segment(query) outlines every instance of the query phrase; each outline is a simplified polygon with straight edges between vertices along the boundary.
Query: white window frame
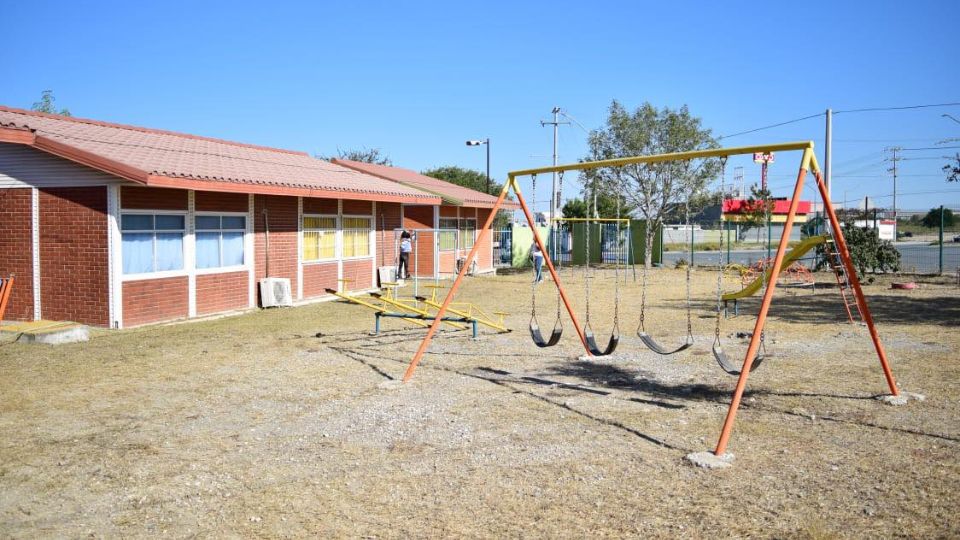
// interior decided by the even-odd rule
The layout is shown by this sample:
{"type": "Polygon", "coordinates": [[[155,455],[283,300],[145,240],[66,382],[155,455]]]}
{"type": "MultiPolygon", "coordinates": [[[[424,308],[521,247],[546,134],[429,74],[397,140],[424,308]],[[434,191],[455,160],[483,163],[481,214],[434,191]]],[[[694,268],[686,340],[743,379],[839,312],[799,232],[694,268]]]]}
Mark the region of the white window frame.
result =
{"type": "Polygon", "coordinates": [[[305,240],[306,233],[316,230],[321,230],[326,231],[332,229],[305,229],[303,222],[305,218],[332,218],[334,221],[334,227],[332,231],[334,235],[334,255],[329,258],[319,258],[315,260],[308,260],[303,257],[303,244],[301,244],[300,253],[301,261],[303,265],[308,265],[321,264],[335,262],[340,258],[341,249],[340,244],[341,236],[339,233],[341,229],[341,221],[338,214],[303,213],[300,222],[300,230],[301,234],[305,240]]]}
{"type": "MultiPolygon", "coordinates": [[[[347,257],[343,255],[343,245],[340,246],[341,259],[345,261],[356,260],[363,260],[375,257],[375,245],[374,247],[376,221],[374,215],[350,214],[342,214],[339,226],[341,243],[344,243],[343,239],[344,237],[343,233],[347,231],[343,226],[344,220],[352,218],[361,218],[369,220],[370,226],[368,237],[368,255],[347,257]]],[[[360,229],[348,229],[352,231],[360,229]]]]}
{"type": "Polygon", "coordinates": [[[477,236],[477,225],[478,221],[476,217],[460,217],[458,220],[458,229],[459,237],[458,242],[461,250],[470,250],[476,242],[477,236]],[[466,237],[466,229],[459,226],[461,222],[465,223],[473,221],[473,230],[472,228],[473,235],[471,245],[467,246],[464,240],[466,237]]]}
{"type": "MultiPolygon", "coordinates": [[[[197,217],[208,216],[244,217],[246,226],[242,229],[227,229],[226,232],[242,232],[244,240],[243,247],[243,262],[238,265],[211,267],[213,268],[200,268],[196,266],[196,239],[194,242],[194,270],[196,275],[201,275],[236,272],[246,270],[250,259],[247,249],[246,237],[248,233],[247,228],[247,224],[249,217],[247,212],[228,212],[206,211],[199,211],[194,213],[194,239],[199,232],[214,232],[216,231],[209,229],[201,229],[197,227],[197,217]]],[[[221,260],[222,262],[222,233],[219,239],[221,260]]],[[[223,233],[225,229],[218,229],[217,232],[223,233]]]]}
{"type": "Polygon", "coordinates": [[[459,232],[460,234],[459,223],[460,219],[457,217],[448,217],[440,216],[437,221],[438,225],[436,234],[437,238],[437,249],[438,253],[443,252],[454,252],[463,247],[459,245],[459,232]],[[449,234],[453,232],[453,246],[449,248],[444,248],[442,245],[442,238],[444,234],[449,234]],[[456,222],[456,227],[451,229],[450,227],[445,228],[441,225],[445,221],[452,221],[456,222]]]}
{"type": "MultiPolygon", "coordinates": [[[[187,253],[187,241],[189,226],[189,212],[185,210],[136,209],[120,209],[120,227],[121,245],[124,232],[134,233],[147,231],[124,231],[122,227],[122,220],[124,215],[178,215],[184,217],[184,223],[182,248],[183,252],[183,268],[179,270],[169,270],[131,274],[123,273],[122,266],[122,247],[121,251],[121,264],[122,281],[135,281],[149,279],[159,279],[171,277],[184,277],[189,275],[191,270],[188,266],[187,253]]],[[[153,244],[153,257],[156,262],[156,240],[153,244]]],[[[158,229],[154,228],[151,232],[155,235],[158,229]]],[[[177,232],[173,229],[168,232],[177,232]]]]}

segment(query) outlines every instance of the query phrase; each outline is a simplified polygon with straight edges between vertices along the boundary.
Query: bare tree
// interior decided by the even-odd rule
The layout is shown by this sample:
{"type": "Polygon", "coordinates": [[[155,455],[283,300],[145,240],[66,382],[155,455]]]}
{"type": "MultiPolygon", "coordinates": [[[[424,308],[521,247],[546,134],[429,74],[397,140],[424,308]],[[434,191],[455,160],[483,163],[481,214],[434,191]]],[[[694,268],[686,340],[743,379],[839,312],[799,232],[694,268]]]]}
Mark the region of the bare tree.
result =
{"type": "MultiPolygon", "coordinates": [[[[668,214],[691,198],[703,192],[709,181],[719,173],[719,160],[714,158],[653,163],[643,163],[584,171],[581,177],[588,191],[595,190],[622,194],[625,199],[646,222],[644,257],[644,263],[648,268],[652,262],[651,247],[656,234],[668,214]]],[[[612,101],[605,126],[591,132],[588,140],[589,152],[585,159],[589,161],[710,149],[718,146],[709,129],[703,128],[700,119],[691,115],[686,105],[677,110],[666,108],[659,109],[647,102],[631,113],[616,100],[612,101]]]]}

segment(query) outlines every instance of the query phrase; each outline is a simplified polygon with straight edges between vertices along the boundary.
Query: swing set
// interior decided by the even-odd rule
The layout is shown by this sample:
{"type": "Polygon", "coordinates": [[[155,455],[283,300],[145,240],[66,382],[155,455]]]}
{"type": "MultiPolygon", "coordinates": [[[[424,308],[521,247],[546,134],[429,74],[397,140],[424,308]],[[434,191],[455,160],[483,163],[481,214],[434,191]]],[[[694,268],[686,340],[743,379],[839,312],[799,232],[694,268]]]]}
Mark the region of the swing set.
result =
{"type": "MultiPolygon", "coordinates": [[[[890,392],[894,396],[900,395],[878,332],[861,287],[838,219],[835,213],[814,152],[812,140],[766,145],[724,148],[612,159],[522,170],[510,172],[502,190],[462,268],[439,308],[430,327],[404,373],[403,382],[411,379],[459,288],[470,262],[474,261],[479,247],[490,230],[493,219],[512,189],[534,236],[534,240],[544,255],[544,261],[557,289],[557,321],[549,339],[544,340],[536,316],[536,291],[533,292],[533,306],[530,328],[531,336],[538,347],[554,346],[560,341],[563,330],[561,304],[565,307],[574,328],[588,356],[604,356],[612,353],[619,343],[619,278],[615,294],[613,331],[605,349],[599,348],[590,325],[589,298],[589,250],[585,269],[587,300],[584,324],[580,324],[547,249],[537,231],[534,218],[519,188],[518,178],[540,174],[640,164],[649,164],[719,157],[725,168],[727,157],[735,155],[751,155],[757,152],[802,151],[801,162],[780,241],[769,272],[769,276],[778,276],[784,263],[790,236],[807,174],[812,172],[829,218],[836,251],[843,265],[857,305],[867,327],[890,392]]],[[[739,377],[714,453],[719,456],[725,453],[750,372],[763,361],[765,323],[776,290],[777,280],[762,278],[763,297],[749,344],[739,370],[720,345],[720,330],[723,264],[718,275],[717,302],[717,318],[713,351],[714,357],[725,371],[739,377]]],[[[638,335],[647,347],[659,354],[673,354],[690,347],[693,339],[690,311],[690,270],[687,266],[687,305],[688,313],[687,336],[678,348],[667,350],[646,333],[644,325],[645,289],[641,301],[641,319],[638,335]]]]}

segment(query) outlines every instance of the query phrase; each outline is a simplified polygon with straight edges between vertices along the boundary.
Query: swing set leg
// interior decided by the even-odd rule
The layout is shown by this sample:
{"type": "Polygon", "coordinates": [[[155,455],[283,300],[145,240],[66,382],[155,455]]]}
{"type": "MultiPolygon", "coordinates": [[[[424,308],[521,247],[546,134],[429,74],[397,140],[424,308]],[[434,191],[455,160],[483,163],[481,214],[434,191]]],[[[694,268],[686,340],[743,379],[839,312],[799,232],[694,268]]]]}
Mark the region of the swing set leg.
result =
{"type": "MultiPolygon", "coordinates": [[[[853,266],[838,220],[834,212],[814,155],[810,148],[804,151],[802,162],[786,219],[783,231],[771,272],[772,276],[779,276],[802,191],[803,183],[808,170],[812,168],[826,209],[830,218],[838,249],[850,275],[855,294],[866,321],[891,393],[895,396],[899,394],[882,345],[853,266]]],[[[760,340],[775,290],[777,280],[771,279],[763,297],[761,307],[730,406],[728,410],[714,454],[720,456],[725,453],[736,416],[752,366],[760,345],[760,340]]]]}

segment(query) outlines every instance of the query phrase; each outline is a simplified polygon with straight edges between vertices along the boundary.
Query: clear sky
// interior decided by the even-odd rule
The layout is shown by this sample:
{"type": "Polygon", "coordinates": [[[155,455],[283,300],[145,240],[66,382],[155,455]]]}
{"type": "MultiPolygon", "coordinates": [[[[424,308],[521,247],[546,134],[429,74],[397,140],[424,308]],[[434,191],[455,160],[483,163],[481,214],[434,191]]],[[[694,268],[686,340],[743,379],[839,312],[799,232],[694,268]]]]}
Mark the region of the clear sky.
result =
{"type": "MultiPolygon", "coordinates": [[[[65,2],[0,0],[0,19],[6,44],[0,58],[0,104],[28,109],[46,88],[75,115],[330,155],[338,149],[379,148],[399,166],[420,170],[444,164],[484,170],[484,149],[464,146],[465,139],[492,138],[492,175],[502,180],[508,170],[551,163],[552,131],[539,125],[557,105],[588,130],[602,125],[611,98],[633,108],[647,100],[658,106],[687,106],[720,136],[823,112],[828,106],[836,110],[960,102],[960,72],[956,67],[960,45],[956,27],[960,2],[600,2],[427,2],[379,1],[335,2],[65,2]]],[[[947,113],[960,120],[960,106],[841,114],[834,118],[834,199],[872,197],[889,202],[892,188],[884,147],[927,148],[947,138],[960,138],[960,124],[940,115],[947,113]]],[[[925,208],[943,203],[960,208],[960,186],[946,184],[940,169],[957,149],[904,151],[904,157],[927,158],[901,162],[900,208],[925,208]]],[[[721,141],[726,146],[813,139],[822,158],[823,116],[721,141]]],[[[561,127],[560,162],[573,161],[585,155],[585,130],[574,124],[561,127]]],[[[800,156],[783,154],[772,167],[771,182],[775,195],[786,195],[800,156]]],[[[759,177],[759,167],[746,159],[728,165],[743,165],[748,184],[759,177]]],[[[568,180],[567,197],[577,192],[568,180]]],[[[542,187],[537,199],[550,197],[542,187]]]]}

